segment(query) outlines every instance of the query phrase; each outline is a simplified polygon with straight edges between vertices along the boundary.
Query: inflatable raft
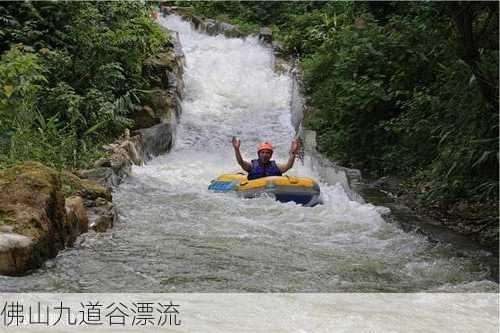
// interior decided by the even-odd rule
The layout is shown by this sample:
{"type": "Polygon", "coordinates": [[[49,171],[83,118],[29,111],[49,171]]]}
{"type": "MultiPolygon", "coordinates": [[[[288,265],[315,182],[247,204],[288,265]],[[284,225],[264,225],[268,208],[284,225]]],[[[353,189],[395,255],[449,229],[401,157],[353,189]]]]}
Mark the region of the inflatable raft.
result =
{"type": "Polygon", "coordinates": [[[234,174],[225,174],[220,176],[209,185],[208,189],[218,192],[226,192],[233,191],[245,198],[252,198],[264,195],[270,195],[280,202],[293,202],[307,206],[313,206],[319,203],[320,193],[320,188],[316,181],[310,178],[303,177],[283,176],[272,176],[260,178],[252,180],[248,180],[246,174],[242,173],[236,173],[234,174]]]}

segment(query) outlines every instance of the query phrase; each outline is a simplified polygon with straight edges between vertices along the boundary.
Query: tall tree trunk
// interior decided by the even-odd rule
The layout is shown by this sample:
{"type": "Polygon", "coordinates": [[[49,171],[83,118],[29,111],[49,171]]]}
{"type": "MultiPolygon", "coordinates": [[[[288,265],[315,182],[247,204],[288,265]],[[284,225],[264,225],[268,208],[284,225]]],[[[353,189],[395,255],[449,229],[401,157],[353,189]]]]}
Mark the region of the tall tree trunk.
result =
{"type": "MultiPolygon", "coordinates": [[[[468,2],[460,1],[458,2],[448,2],[449,13],[454,21],[458,31],[462,46],[462,58],[470,67],[477,80],[480,91],[486,102],[492,106],[494,112],[498,112],[499,107],[498,94],[498,85],[492,75],[497,75],[497,73],[486,73],[480,67],[481,56],[479,51],[478,40],[481,36],[474,35],[474,20],[478,15],[479,11],[484,10],[488,10],[492,13],[498,15],[497,3],[468,2]]],[[[490,24],[488,19],[485,24],[490,24]]],[[[480,29],[484,32],[487,29],[480,29]]],[[[498,22],[498,16],[495,21],[498,22]]]]}

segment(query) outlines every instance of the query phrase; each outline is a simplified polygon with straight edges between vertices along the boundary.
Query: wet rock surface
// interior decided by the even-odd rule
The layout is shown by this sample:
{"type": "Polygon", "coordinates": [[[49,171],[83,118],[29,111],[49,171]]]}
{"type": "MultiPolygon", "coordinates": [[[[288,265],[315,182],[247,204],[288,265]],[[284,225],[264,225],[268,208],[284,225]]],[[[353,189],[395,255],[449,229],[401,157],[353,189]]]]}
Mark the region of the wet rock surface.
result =
{"type": "Polygon", "coordinates": [[[17,275],[27,269],[32,261],[34,242],[30,237],[24,236],[17,233],[1,231],[0,234],[0,274],[7,275],[17,275]]]}
{"type": "Polygon", "coordinates": [[[45,259],[53,257],[63,248],[73,243],[76,236],[82,232],[81,227],[85,225],[85,214],[81,199],[71,198],[66,202],[59,175],[57,171],[34,162],[28,162],[0,171],[0,231],[1,246],[0,255],[0,274],[15,275],[21,274],[31,268],[38,267],[45,259]]]}
{"type": "Polygon", "coordinates": [[[88,231],[88,218],[83,199],[79,196],[72,196],[65,199],[65,208],[66,212],[65,227],[65,235],[66,233],[65,246],[70,248],[74,243],[79,235],[88,231]]]}
{"type": "Polygon", "coordinates": [[[143,155],[140,157],[144,160],[148,160],[155,156],[157,156],[171,149],[173,142],[174,132],[175,128],[172,124],[166,123],[161,123],[146,129],[141,129],[134,132],[136,134],[140,136],[143,143],[143,147],[142,151],[143,155]]]}
{"type": "Polygon", "coordinates": [[[271,45],[272,43],[273,38],[272,37],[272,32],[270,28],[268,28],[264,27],[260,29],[258,37],[263,43],[271,45]]]}
{"type": "Polygon", "coordinates": [[[106,200],[99,198],[93,204],[93,205],[87,208],[89,228],[97,232],[103,232],[112,227],[118,222],[118,212],[114,204],[106,200]]]}
{"type": "Polygon", "coordinates": [[[130,116],[130,119],[134,120],[134,125],[133,129],[147,128],[155,125],[161,122],[161,119],[157,116],[152,108],[148,106],[138,106],[130,116]]]}
{"type": "Polygon", "coordinates": [[[427,184],[421,184],[413,189],[404,185],[404,181],[396,177],[382,177],[365,183],[364,190],[378,201],[377,197],[385,196],[392,204],[405,208],[414,212],[414,215],[419,215],[421,219],[428,221],[428,223],[441,228],[446,228],[455,232],[467,239],[476,242],[482,247],[490,251],[497,257],[499,253],[499,234],[498,211],[498,203],[482,203],[460,202],[447,206],[439,206],[429,207],[422,205],[417,198],[418,194],[422,194],[428,191],[427,184]]]}
{"type": "Polygon", "coordinates": [[[110,189],[90,180],[82,179],[67,171],[60,172],[35,162],[27,162],[4,170],[0,171],[0,274],[9,275],[22,275],[31,269],[39,267],[46,259],[56,256],[59,251],[74,244],[79,235],[88,231],[89,227],[89,218],[105,220],[109,222],[99,224],[99,232],[113,226],[119,216],[111,202],[112,198],[110,189]],[[100,207],[97,211],[94,207],[100,207]]]}

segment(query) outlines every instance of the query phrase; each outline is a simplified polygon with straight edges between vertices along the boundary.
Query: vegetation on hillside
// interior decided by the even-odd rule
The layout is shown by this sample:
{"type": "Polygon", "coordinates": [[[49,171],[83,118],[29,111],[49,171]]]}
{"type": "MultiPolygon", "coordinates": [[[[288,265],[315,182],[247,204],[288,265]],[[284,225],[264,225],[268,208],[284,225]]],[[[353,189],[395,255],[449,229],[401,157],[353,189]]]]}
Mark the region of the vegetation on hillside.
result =
{"type": "Polygon", "coordinates": [[[3,2],[0,6],[0,88],[0,166],[7,166],[19,161],[36,160],[51,166],[63,168],[74,168],[83,167],[100,153],[100,144],[111,141],[131,123],[126,116],[149,88],[149,84],[142,76],[143,60],[158,50],[160,46],[165,44],[167,36],[151,19],[149,5],[138,2],[111,2],[26,1],[22,2],[3,2]]]}

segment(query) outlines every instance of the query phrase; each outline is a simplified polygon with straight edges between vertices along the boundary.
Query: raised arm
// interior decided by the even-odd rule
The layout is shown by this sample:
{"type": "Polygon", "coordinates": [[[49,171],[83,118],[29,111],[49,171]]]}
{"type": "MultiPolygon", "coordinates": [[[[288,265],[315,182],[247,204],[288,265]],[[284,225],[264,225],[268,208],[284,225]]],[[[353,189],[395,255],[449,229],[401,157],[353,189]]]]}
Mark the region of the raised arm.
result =
{"type": "Polygon", "coordinates": [[[233,136],[232,143],[232,144],[234,148],[237,161],[244,171],[245,170],[246,172],[250,172],[251,168],[251,164],[243,159],[240,152],[240,141],[238,138],[234,137],[233,136]]]}
{"type": "Polygon", "coordinates": [[[278,165],[279,168],[282,174],[286,172],[293,167],[295,159],[296,154],[297,155],[299,148],[299,141],[296,139],[294,139],[291,144],[291,147],[289,153],[289,157],[287,163],[283,165],[282,164],[278,165]]]}

